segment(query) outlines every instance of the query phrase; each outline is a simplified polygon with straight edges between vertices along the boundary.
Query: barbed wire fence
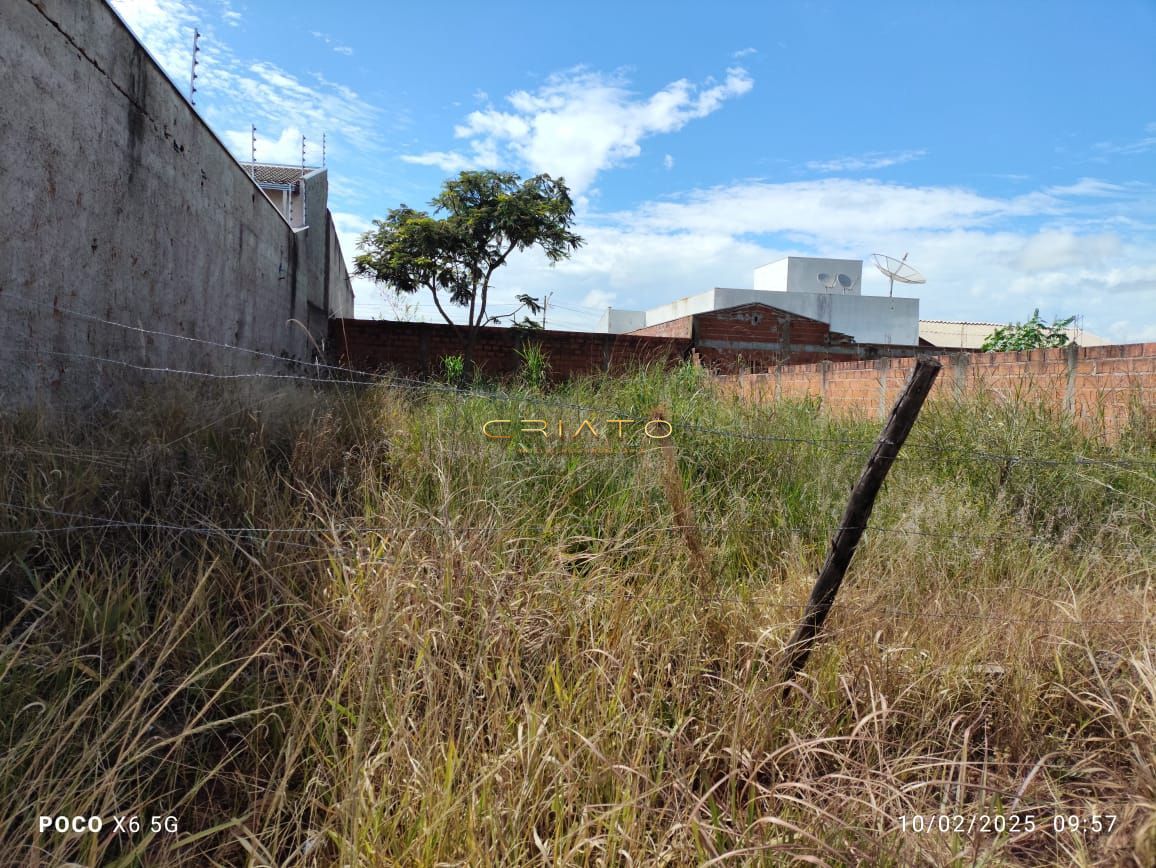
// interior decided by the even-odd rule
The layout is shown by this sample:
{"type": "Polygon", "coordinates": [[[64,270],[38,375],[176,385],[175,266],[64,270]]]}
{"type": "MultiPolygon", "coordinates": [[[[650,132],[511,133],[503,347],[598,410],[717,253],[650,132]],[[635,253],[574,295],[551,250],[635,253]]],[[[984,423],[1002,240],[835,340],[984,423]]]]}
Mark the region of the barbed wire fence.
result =
{"type": "MultiPolygon", "coordinates": [[[[0,537],[54,535],[108,529],[159,531],[176,534],[262,542],[264,537],[313,537],[316,541],[303,543],[293,539],[278,539],[278,545],[315,551],[320,547],[327,549],[327,554],[355,555],[366,537],[399,537],[404,535],[425,534],[437,537],[493,532],[499,529],[496,524],[440,524],[437,520],[411,525],[384,525],[344,523],[310,527],[245,526],[227,527],[208,524],[184,525],[166,522],[124,520],[16,503],[0,502],[0,508],[65,519],[71,523],[60,525],[42,525],[0,530],[0,537]]],[[[1030,624],[1042,626],[1122,625],[1155,625],[1156,616],[1124,619],[1025,619],[996,614],[932,613],[882,606],[841,605],[840,609],[862,613],[878,613],[910,618],[929,617],[948,620],[955,618],[1004,624],[1030,624]]],[[[667,523],[655,523],[626,531],[632,540],[659,534],[673,534],[687,527],[714,532],[733,530],[730,525],[708,524],[683,525],[667,523]]],[[[943,539],[977,539],[969,536],[925,534],[900,528],[870,526],[866,529],[873,533],[915,534],[943,539]]],[[[1035,592],[1035,587],[1004,584],[968,587],[970,591],[981,590],[1000,592],[1035,592]]],[[[815,533],[814,527],[781,526],[768,529],[742,529],[743,533],[815,533]]],[[[766,601],[760,605],[780,610],[801,612],[806,604],[766,601]]],[[[1022,539],[1013,535],[993,535],[979,538],[993,541],[1022,539]]],[[[367,559],[358,563],[392,563],[387,559],[367,559]]],[[[585,538],[595,542],[612,542],[613,537],[585,538]]],[[[748,596],[728,595],[731,600],[748,602],[748,596]]],[[[541,541],[537,534],[521,537],[528,542],[541,541]]]]}
{"type": "MultiPolygon", "coordinates": [[[[39,354],[57,358],[116,366],[144,372],[222,380],[269,380],[321,385],[376,385],[399,389],[442,394],[462,399],[477,398],[532,404],[536,406],[624,415],[623,408],[562,400],[548,396],[478,388],[462,389],[434,381],[319,362],[296,362],[276,354],[211,340],[146,328],[95,316],[5,291],[0,298],[38,307],[85,321],[138,333],[221,349],[300,368],[308,373],[276,373],[247,371],[229,374],[171,367],[143,365],[102,356],[49,350],[31,344],[10,343],[0,348],[1,353],[16,355],[39,354]]],[[[1156,460],[1096,457],[1075,455],[1063,460],[1034,456],[970,451],[951,446],[910,443],[905,448],[946,456],[950,460],[970,460],[1032,465],[1065,466],[1069,465],[1156,468],[1156,460]]],[[[857,449],[871,449],[874,441],[831,438],[804,438],[768,435],[680,422],[680,430],[710,436],[718,436],[759,442],[841,446],[857,449]]]]}
{"type": "MultiPolygon", "coordinates": [[[[318,387],[380,387],[420,394],[437,394],[460,401],[483,400],[544,408],[601,413],[615,419],[632,415],[622,409],[528,393],[481,388],[462,389],[437,382],[319,362],[293,362],[280,355],[216,341],[152,329],[100,317],[4,291],[0,299],[37,307],[92,324],[156,338],[185,342],[296,368],[298,373],[246,370],[230,373],[144,364],[97,355],[60,351],[16,341],[0,347],[1,355],[25,359],[31,354],[77,363],[115,367],[150,374],[216,381],[262,381],[318,387]]],[[[425,525],[381,526],[349,522],[313,527],[235,527],[128,520],[33,505],[0,501],[0,509],[67,521],[63,524],[42,523],[0,529],[0,538],[65,534],[106,529],[145,530],[186,535],[255,541],[262,537],[277,538],[277,545],[315,551],[321,541],[337,552],[356,552],[357,546],[351,535],[452,534],[493,531],[494,525],[446,524],[433,519],[425,525]]],[[[958,464],[965,461],[997,463],[1009,467],[1101,468],[1141,474],[1155,483],[1156,460],[1079,455],[1062,458],[968,450],[950,445],[908,443],[904,449],[919,452],[918,456],[899,456],[898,460],[958,464]]],[[[1087,626],[1152,627],[1155,617],[1120,619],[1024,619],[996,613],[919,611],[887,606],[860,606],[840,603],[839,610],[901,618],[973,621],[1006,625],[1031,625],[1056,629],[1087,626]]],[[[749,443],[815,447],[835,453],[865,455],[874,443],[864,439],[794,437],[679,422],[679,433],[732,439],[749,443]]],[[[942,533],[895,526],[868,525],[863,529],[871,534],[894,534],[961,543],[1053,543],[1054,537],[1018,534],[981,534],[942,533]]],[[[140,453],[96,451],[82,454],[86,460],[118,466],[140,460],[140,453]]],[[[742,534],[816,534],[817,527],[780,524],[765,528],[742,527],[742,534]]],[[[59,457],[77,457],[77,451],[2,446],[8,456],[26,452],[59,457]]],[[[675,533],[687,526],[665,523],[631,530],[638,536],[675,533]]],[[[802,614],[806,604],[760,600],[765,608],[802,614]]],[[[730,524],[698,523],[697,531],[733,532],[730,524]]],[[[276,392],[259,400],[269,402],[281,396],[276,392]]],[[[1033,589],[999,586],[1001,591],[1033,589]]],[[[220,417],[251,409],[251,404],[220,417]]],[[[830,526],[828,534],[844,529],[830,526]]]]}

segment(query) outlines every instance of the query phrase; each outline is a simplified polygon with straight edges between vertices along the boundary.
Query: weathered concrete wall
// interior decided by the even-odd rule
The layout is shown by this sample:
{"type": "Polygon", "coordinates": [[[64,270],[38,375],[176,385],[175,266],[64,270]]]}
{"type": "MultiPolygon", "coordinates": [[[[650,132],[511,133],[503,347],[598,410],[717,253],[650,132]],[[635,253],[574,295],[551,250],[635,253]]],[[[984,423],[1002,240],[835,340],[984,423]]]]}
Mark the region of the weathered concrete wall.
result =
{"type": "Polygon", "coordinates": [[[306,324],[320,345],[328,325],[309,309],[351,311],[352,293],[325,204],[324,175],[309,189],[312,227],[294,231],[103,0],[4,0],[0,24],[0,184],[4,199],[0,224],[0,399],[7,408],[29,404],[75,405],[123,382],[129,366],[226,373],[286,370],[282,361],[147,332],[163,332],[308,361],[314,352],[306,324]],[[143,331],[118,328],[100,320],[131,324],[143,331]]]}
{"type": "Polygon", "coordinates": [[[327,248],[326,259],[328,276],[326,281],[327,293],[326,308],[332,318],[352,318],[354,314],[354,294],[338,237],[336,227],[331,217],[327,214],[326,220],[327,234],[327,248]]]}

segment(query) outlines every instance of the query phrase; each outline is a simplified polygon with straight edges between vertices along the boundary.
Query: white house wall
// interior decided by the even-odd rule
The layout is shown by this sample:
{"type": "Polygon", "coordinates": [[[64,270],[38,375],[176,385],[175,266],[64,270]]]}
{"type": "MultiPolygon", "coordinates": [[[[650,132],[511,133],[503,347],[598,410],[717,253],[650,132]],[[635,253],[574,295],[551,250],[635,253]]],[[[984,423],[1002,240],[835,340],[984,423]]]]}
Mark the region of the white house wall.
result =
{"type": "Polygon", "coordinates": [[[851,289],[846,293],[838,286],[833,290],[833,294],[861,294],[862,272],[863,261],[859,260],[827,259],[808,257],[787,257],[755,269],[753,285],[756,290],[805,293],[830,293],[818,279],[818,274],[825,273],[833,277],[840,273],[848,275],[853,281],[851,289]]]}
{"type": "Polygon", "coordinates": [[[631,310],[607,308],[606,312],[601,316],[596,331],[603,333],[621,334],[642,328],[647,325],[645,312],[631,310]]]}
{"type": "Polygon", "coordinates": [[[753,289],[763,291],[784,291],[787,285],[788,269],[787,259],[781,259],[754,269],[753,289]]]}

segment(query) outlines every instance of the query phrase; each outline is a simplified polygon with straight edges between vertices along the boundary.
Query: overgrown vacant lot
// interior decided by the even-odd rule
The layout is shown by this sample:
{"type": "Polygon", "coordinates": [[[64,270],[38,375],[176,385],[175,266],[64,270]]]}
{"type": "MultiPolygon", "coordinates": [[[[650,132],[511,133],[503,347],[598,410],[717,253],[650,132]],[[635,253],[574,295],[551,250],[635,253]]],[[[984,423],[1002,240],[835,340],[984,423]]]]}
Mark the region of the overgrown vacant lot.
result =
{"type": "Polygon", "coordinates": [[[1150,590],[1156,570],[1156,443],[1149,418],[1109,447],[1024,404],[930,402],[890,475],[820,645],[785,699],[781,655],[880,423],[829,420],[808,404],[745,407],[718,396],[692,368],[498,399],[443,390],[328,386],[253,403],[162,391],[107,419],[6,422],[0,480],[0,852],[8,865],[711,865],[1156,864],[1156,658],[1150,590]],[[584,417],[610,439],[581,436],[562,454],[555,439],[489,440],[481,432],[487,419],[544,419],[571,434],[584,417]],[[628,425],[620,442],[604,419],[649,419],[657,409],[673,424],[673,454],[628,425]],[[100,834],[37,832],[39,816],[102,816],[100,834]],[[140,831],[117,833],[111,817],[139,816],[140,831]],[[179,830],[150,833],[152,817],[174,817],[179,830]]]}

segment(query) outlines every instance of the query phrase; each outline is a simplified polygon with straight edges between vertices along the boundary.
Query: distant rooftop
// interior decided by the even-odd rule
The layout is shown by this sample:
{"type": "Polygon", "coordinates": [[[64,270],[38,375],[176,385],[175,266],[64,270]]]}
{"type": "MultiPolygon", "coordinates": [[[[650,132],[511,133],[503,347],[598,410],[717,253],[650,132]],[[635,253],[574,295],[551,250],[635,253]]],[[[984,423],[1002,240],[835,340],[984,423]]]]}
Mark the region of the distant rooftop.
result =
{"type": "MultiPolygon", "coordinates": [[[[919,337],[931,344],[939,348],[979,349],[987,338],[997,329],[1008,323],[965,321],[919,320],[919,337]]],[[[1112,342],[1081,328],[1066,328],[1065,332],[1071,341],[1081,346],[1093,346],[1108,345],[1112,342]]]]}
{"type": "Polygon", "coordinates": [[[274,184],[285,185],[292,184],[309,174],[317,171],[321,167],[304,166],[292,166],[277,164],[241,162],[242,168],[251,175],[258,184],[274,184]]]}

